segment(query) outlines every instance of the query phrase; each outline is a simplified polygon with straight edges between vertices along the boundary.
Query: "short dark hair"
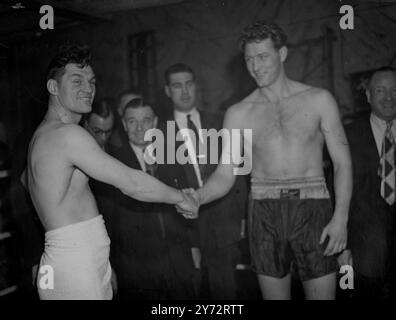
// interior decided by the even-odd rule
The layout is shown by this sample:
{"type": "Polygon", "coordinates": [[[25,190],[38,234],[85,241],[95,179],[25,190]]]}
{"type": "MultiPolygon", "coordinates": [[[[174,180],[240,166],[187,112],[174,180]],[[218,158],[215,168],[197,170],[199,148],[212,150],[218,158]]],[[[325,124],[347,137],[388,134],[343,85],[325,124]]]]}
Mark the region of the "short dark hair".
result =
{"type": "Polygon", "coordinates": [[[106,118],[113,114],[113,100],[110,98],[104,98],[97,101],[95,100],[92,105],[92,109],[91,114],[96,114],[101,117],[104,118],[106,118]]]}
{"type": "Polygon", "coordinates": [[[92,104],[92,109],[90,113],[83,114],[82,123],[88,122],[92,114],[95,114],[102,118],[106,118],[112,115],[114,116],[114,113],[112,109],[113,107],[113,100],[110,98],[104,98],[99,100],[95,100],[92,104]]]}
{"type": "Polygon", "coordinates": [[[372,72],[370,77],[369,80],[368,84],[368,88],[370,88],[372,80],[377,73],[384,72],[391,72],[396,74],[396,69],[390,66],[382,66],[376,69],[372,72]]]}
{"type": "Polygon", "coordinates": [[[286,44],[287,38],[286,34],[284,32],[277,24],[273,23],[268,23],[264,20],[260,20],[254,22],[246,27],[244,29],[240,38],[239,42],[239,46],[242,51],[244,50],[247,43],[260,42],[269,38],[273,41],[274,48],[279,50],[283,46],[286,44]]]}
{"type": "Polygon", "coordinates": [[[155,111],[152,103],[149,102],[140,97],[139,98],[135,98],[128,102],[125,107],[122,115],[124,116],[127,109],[131,108],[132,109],[136,109],[138,108],[147,106],[151,108],[152,109],[154,114],[155,114],[155,111]]]}
{"type": "Polygon", "coordinates": [[[91,62],[91,54],[90,50],[88,46],[82,46],[74,44],[66,44],[68,45],[61,46],[55,56],[51,61],[48,67],[47,76],[47,80],[52,79],[58,80],[64,74],[66,65],[71,63],[76,64],[81,68],[88,66],[91,62]]]}
{"type": "Polygon", "coordinates": [[[132,89],[127,89],[122,91],[118,94],[117,101],[117,108],[118,108],[120,104],[123,97],[127,95],[135,95],[139,97],[141,97],[141,94],[136,91],[132,89]]]}
{"type": "Polygon", "coordinates": [[[164,75],[165,79],[165,83],[168,84],[170,83],[170,77],[172,74],[184,72],[189,73],[193,76],[193,79],[195,79],[195,75],[191,67],[186,64],[182,63],[177,63],[170,66],[165,70],[164,75]]]}

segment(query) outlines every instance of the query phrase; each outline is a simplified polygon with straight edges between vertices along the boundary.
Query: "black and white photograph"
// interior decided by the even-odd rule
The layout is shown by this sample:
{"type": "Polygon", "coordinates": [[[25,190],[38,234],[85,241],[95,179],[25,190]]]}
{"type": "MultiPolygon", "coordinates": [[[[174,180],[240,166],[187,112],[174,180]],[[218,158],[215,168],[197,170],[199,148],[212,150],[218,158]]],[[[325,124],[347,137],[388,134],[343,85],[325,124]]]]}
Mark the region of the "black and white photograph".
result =
{"type": "Polygon", "coordinates": [[[107,300],[145,304],[151,316],[226,315],[247,316],[248,302],[268,300],[334,300],[343,302],[388,301],[396,297],[396,0],[0,0],[0,302],[37,302],[41,300],[107,300]]]}

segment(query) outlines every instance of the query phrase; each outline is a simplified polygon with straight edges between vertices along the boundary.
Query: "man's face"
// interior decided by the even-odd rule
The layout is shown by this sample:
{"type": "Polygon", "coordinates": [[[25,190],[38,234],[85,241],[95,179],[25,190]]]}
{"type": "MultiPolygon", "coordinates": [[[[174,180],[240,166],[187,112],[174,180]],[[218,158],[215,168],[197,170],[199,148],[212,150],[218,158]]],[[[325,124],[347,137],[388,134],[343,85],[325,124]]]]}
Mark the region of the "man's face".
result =
{"type": "Polygon", "coordinates": [[[95,76],[91,67],[89,65],[82,68],[75,64],[67,64],[65,67],[65,72],[57,82],[57,92],[56,97],[63,108],[78,114],[90,112],[95,93],[95,76]]]}
{"type": "Polygon", "coordinates": [[[118,106],[118,112],[120,116],[121,118],[125,107],[128,103],[129,102],[134,99],[139,97],[141,96],[136,94],[130,93],[126,94],[125,94],[121,97],[120,102],[118,106]]]}
{"type": "Polygon", "coordinates": [[[182,72],[176,73],[170,75],[169,79],[169,83],[165,87],[165,91],[168,97],[172,100],[173,106],[176,110],[183,112],[187,112],[193,109],[196,105],[196,97],[197,99],[196,90],[196,84],[194,78],[192,74],[187,72],[182,72]]]}
{"type": "Polygon", "coordinates": [[[396,76],[395,72],[387,71],[381,71],[374,74],[369,84],[369,88],[366,92],[367,98],[371,106],[372,112],[377,116],[382,119],[386,121],[390,121],[396,118],[396,76]]]}
{"type": "Polygon", "coordinates": [[[127,108],[122,119],[123,125],[126,132],[128,136],[130,142],[137,146],[144,147],[150,143],[144,140],[144,136],[147,130],[151,129],[156,127],[157,123],[157,118],[154,113],[150,106],[141,106],[143,107],[131,108],[127,108]]]}
{"type": "Polygon", "coordinates": [[[281,72],[282,64],[286,57],[286,46],[278,50],[274,47],[271,39],[266,39],[259,42],[253,42],[245,44],[244,56],[247,68],[250,74],[255,80],[259,88],[271,86],[278,78],[281,72]]]}
{"type": "Polygon", "coordinates": [[[112,113],[108,117],[104,118],[94,113],[92,113],[86,123],[86,128],[91,134],[95,139],[102,149],[104,148],[107,142],[111,135],[114,123],[114,117],[112,113]]]}

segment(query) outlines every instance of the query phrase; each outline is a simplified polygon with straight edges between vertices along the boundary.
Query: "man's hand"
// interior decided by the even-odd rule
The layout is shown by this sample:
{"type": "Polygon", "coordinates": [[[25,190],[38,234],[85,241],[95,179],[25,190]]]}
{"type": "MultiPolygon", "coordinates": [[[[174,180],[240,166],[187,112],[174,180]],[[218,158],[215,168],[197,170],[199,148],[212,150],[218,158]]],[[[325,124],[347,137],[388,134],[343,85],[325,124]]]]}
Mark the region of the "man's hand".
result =
{"type": "Polygon", "coordinates": [[[347,237],[347,224],[345,220],[346,219],[338,218],[333,217],[326,227],[323,229],[322,234],[320,240],[320,244],[324,243],[325,239],[329,236],[329,241],[327,247],[324,252],[324,256],[330,256],[340,252],[345,249],[346,245],[347,237]]]}
{"type": "Polygon", "coordinates": [[[344,265],[347,265],[352,266],[353,262],[351,250],[345,250],[338,256],[337,260],[340,267],[344,265]]]}
{"type": "Polygon", "coordinates": [[[176,210],[183,215],[186,219],[194,219],[198,218],[198,214],[199,206],[198,196],[194,190],[192,189],[183,189],[182,192],[184,200],[183,201],[176,204],[176,210]]]}

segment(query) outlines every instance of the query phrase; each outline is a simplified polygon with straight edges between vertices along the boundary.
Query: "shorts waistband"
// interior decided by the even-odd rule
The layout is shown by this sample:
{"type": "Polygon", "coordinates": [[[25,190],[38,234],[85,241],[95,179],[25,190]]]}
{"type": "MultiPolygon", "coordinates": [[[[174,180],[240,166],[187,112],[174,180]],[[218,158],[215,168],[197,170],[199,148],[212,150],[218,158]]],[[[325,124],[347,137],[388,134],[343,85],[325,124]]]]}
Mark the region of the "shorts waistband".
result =
{"type": "Polygon", "coordinates": [[[251,182],[251,198],[256,200],[267,199],[282,199],[286,200],[303,199],[328,199],[330,196],[323,176],[316,177],[310,177],[286,179],[278,179],[258,178],[252,177],[251,182]]]}
{"type": "Polygon", "coordinates": [[[104,220],[102,215],[99,215],[93,218],[50,230],[45,233],[45,246],[58,247],[63,247],[88,246],[94,244],[100,245],[107,244],[109,240],[105,226],[104,220]]]}

